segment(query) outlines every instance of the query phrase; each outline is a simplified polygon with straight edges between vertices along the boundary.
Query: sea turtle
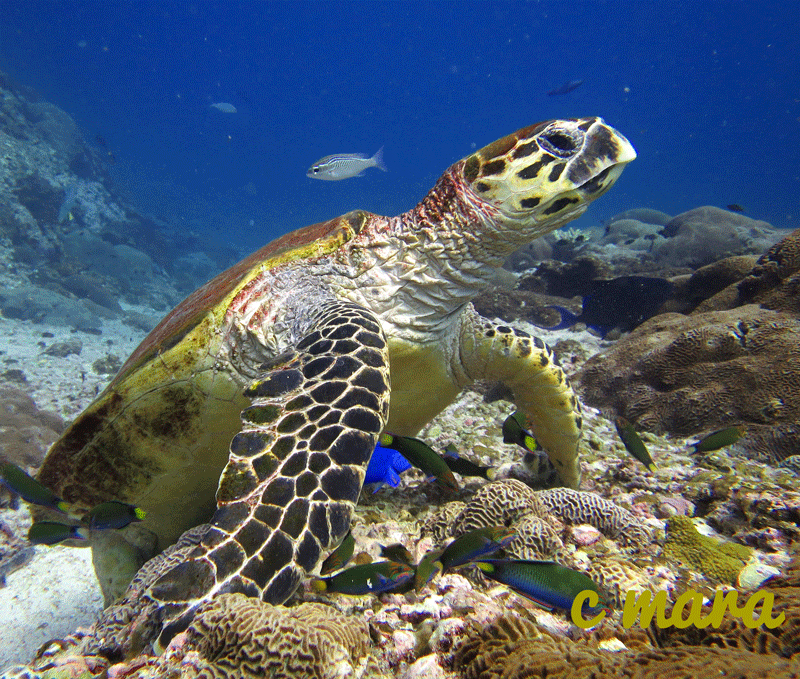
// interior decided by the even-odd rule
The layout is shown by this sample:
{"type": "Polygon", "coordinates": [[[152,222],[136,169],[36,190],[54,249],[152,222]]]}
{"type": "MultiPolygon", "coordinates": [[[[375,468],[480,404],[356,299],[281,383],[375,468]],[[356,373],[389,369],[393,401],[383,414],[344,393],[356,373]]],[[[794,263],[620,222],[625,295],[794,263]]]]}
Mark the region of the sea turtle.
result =
{"type": "Polygon", "coordinates": [[[537,337],[479,316],[470,301],[491,283],[495,271],[511,252],[584,213],[588,203],[607,191],[636,154],[629,142],[599,118],[540,122],[501,139],[453,164],[417,207],[394,218],[358,211],[284,235],[208,282],[175,308],[141,343],[103,393],[74,421],[49,451],[37,479],[80,509],[111,499],[132,503],[146,511],[146,520],[119,531],[93,531],[93,561],[108,604],[121,596],[143,561],[181,539],[178,550],[148,562],[122,601],[131,609],[108,618],[123,622],[146,617],[151,623],[145,636],[159,636],[160,647],[188,624],[198,604],[221,592],[243,592],[274,604],[285,601],[326,552],[346,535],[371,453],[382,430],[413,436],[472,382],[485,379],[505,382],[567,486],[578,487],[580,475],[577,453],[581,423],[578,402],[551,350],[537,337]]]}

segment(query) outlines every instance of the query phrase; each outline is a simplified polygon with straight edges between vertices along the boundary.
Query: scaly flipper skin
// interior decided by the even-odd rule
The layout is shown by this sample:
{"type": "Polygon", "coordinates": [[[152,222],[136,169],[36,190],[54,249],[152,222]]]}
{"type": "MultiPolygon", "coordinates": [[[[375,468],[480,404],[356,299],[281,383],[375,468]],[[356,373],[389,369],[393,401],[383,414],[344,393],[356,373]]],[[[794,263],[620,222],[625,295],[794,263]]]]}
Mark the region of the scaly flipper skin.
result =
{"type": "Polygon", "coordinates": [[[323,552],[337,545],[349,530],[352,510],[358,500],[368,461],[387,418],[389,389],[388,349],[380,324],[371,313],[351,303],[333,301],[322,306],[303,340],[267,366],[268,371],[244,392],[253,402],[242,414],[243,429],[231,442],[229,462],[222,475],[217,496],[218,508],[200,542],[184,560],[159,577],[145,592],[145,598],[157,603],[165,623],[158,643],[164,647],[169,639],[188,625],[196,607],[218,593],[241,592],[276,605],[286,600],[308,572],[316,566],[323,552]]]}
{"type": "Polygon", "coordinates": [[[500,381],[512,390],[516,406],[526,414],[535,437],[548,454],[564,484],[577,489],[581,478],[578,450],[582,423],[579,403],[553,351],[540,339],[510,326],[493,322],[479,315],[470,305],[462,316],[458,350],[454,353],[460,362],[454,367],[462,388],[479,379],[500,381]]]}

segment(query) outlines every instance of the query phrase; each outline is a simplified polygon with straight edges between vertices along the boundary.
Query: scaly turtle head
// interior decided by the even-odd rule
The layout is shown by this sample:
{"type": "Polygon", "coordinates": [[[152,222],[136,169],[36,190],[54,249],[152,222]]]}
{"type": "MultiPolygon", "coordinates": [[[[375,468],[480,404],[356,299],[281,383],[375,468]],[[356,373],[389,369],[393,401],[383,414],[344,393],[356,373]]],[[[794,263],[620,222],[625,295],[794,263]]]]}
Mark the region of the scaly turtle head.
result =
{"type": "Polygon", "coordinates": [[[483,235],[507,242],[510,251],[576,218],[585,211],[589,203],[607,191],[619,177],[625,165],[636,157],[635,150],[625,137],[596,117],[571,120],[557,120],[540,123],[520,130],[491,144],[472,154],[452,167],[449,173],[461,198],[481,215],[486,231],[483,235]]]}

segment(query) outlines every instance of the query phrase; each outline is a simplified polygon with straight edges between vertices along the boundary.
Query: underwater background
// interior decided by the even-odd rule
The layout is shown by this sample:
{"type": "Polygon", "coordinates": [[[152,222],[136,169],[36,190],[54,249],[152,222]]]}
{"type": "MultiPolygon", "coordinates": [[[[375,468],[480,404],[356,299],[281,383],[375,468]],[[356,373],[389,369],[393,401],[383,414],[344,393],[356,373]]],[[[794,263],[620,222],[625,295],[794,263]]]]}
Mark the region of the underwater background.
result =
{"type": "MultiPolygon", "coordinates": [[[[5,0],[0,5],[0,525],[0,678],[203,676],[281,678],[351,676],[444,679],[550,677],[683,676],[800,677],[800,6],[797,2],[698,1],[406,2],[113,2],[5,0]],[[305,581],[290,603],[323,607],[324,617],[299,623],[291,605],[251,635],[248,621],[263,614],[259,602],[216,599],[192,627],[190,643],[157,658],[127,657],[111,643],[102,657],[89,651],[104,604],[89,549],[38,544],[19,471],[36,474],[49,447],[96,398],[161,318],[210,277],[285,232],[359,208],[393,216],[415,206],[449,165],[484,145],[540,120],[598,115],[631,140],[638,153],[614,187],[575,221],[513,253],[492,286],[473,300],[478,313],[546,340],[582,402],[581,491],[555,487],[559,475],[522,420],[509,436],[514,407],[498,385],[480,384],[466,390],[418,434],[441,469],[440,451],[450,450],[447,481],[387,449],[355,511],[352,534],[356,561],[379,561],[390,544],[419,563],[480,522],[502,523],[517,535],[498,552],[514,560],[551,560],[593,582],[614,610],[595,630],[579,630],[559,607],[545,611],[515,573],[507,577],[455,566],[414,591],[348,597],[333,582],[305,581]],[[784,620],[776,629],[749,626],[727,613],[721,630],[620,624],[626,593],[669,592],[671,602],[690,589],[706,597],[729,590],[770,592],[784,620]],[[318,181],[305,173],[329,154],[374,154],[381,149],[386,167],[339,181],[318,181]]],[[[56,523],[54,543],[79,526],[56,523]]]]}
{"type": "Polygon", "coordinates": [[[448,164],[514,129],[548,118],[600,115],[627,135],[640,154],[614,190],[574,226],[597,223],[630,207],[651,207],[673,215],[700,205],[742,205],[750,216],[781,228],[797,227],[800,180],[800,8],[796,2],[703,1],[699,2],[556,1],[552,2],[113,2],[4,0],[0,28],[0,69],[73,116],[92,145],[99,134],[116,161],[109,174],[129,191],[140,210],[247,252],[287,231],[359,207],[382,214],[399,214],[416,204],[448,164]],[[389,171],[342,182],[319,182],[305,177],[306,169],[320,157],[335,153],[373,153],[382,146],[389,171]],[[545,93],[577,79],[583,85],[559,97],[545,93]],[[209,106],[219,102],[232,103],[238,113],[223,113],[209,106]]]}

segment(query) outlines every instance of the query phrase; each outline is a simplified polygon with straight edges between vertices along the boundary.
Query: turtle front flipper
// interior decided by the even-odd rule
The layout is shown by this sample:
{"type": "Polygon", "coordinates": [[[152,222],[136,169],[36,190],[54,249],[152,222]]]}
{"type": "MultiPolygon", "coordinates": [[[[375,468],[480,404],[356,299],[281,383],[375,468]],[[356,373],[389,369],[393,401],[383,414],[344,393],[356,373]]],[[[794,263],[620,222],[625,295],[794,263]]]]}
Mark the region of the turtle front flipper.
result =
{"type": "Polygon", "coordinates": [[[148,589],[145,595],[157,604],[163,625],[158,645],[163,648],[172,636],[187,627],[198,605],[220,593],[241,592],[273,604],[283,603],[296,589],[304,575],[316,566],[324,551],[336,545],[349,532],[352,510],[358,499],[369,459],[388,415],[389,387],[388,348],[379,321],[361,306],[332,300],[318,308],[300,342],[265,367],[263,373],[245,392],[253,404],[242,412],[242,430],[231,441],[229,461],[222,474],[217,495],[218,508],[200,542],[189,554],[188,558],[161,575],[148,589]]]}
{"type": "Polygon", "coordinates": [[[461,388],[481,379],[500,381],[512,390],[516,406],[528,417],[533,434],[547,453],[564,484],[573,488],[579,487],[581,474],[578,452],[582,421],[579,402],[553,351],[540,339],[510,326],[493,322],[481,316],[470,306],[463,313],[457,341],[459,345],[453,368],[461,388]]]}

